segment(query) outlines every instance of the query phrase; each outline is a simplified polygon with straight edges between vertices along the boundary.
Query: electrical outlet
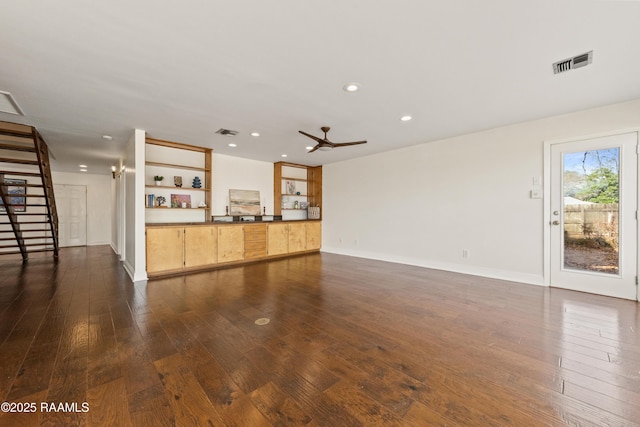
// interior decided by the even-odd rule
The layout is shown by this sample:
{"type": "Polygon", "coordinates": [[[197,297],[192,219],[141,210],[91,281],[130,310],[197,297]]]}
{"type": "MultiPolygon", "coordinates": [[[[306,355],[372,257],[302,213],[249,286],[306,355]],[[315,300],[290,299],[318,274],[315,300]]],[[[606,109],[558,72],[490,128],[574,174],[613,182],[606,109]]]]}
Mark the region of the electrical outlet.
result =
{"type": "Polygon", "coordinates": [[[463,249],[462,252],[462,258],[467,259],[469,258],[469,250],[467,249],[463,249]]]}

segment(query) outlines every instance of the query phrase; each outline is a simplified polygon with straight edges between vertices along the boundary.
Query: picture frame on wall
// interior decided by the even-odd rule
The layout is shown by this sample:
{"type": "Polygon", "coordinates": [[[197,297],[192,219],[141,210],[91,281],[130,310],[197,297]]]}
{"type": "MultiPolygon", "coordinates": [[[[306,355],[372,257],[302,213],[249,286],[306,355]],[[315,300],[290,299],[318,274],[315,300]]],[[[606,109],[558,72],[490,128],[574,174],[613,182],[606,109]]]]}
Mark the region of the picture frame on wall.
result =
{"type": "Polygon", "coordinates": [[[230,215],[260,215],[260,192],[257,190],[247,190],[229,189],[230,215]]]}
{"type": "Polygon", "coordinates": [[[170,197],[171,204],[171,208],[191,208],[191,197],[190,195],[178,194],[171,194],[170,197]]]}
{"type": "MultiPolygon", "coordinates": [[[[4,178],[4,185],[9,198],[9,202],[13,205],[14,212],[26,212],[26,197],[25,197],[27,189],[26,184],[26,180],[22,179],[16,179],[4,178]],[[14,195],[18,195],[20,194],[23,196],[11,196],[14,195]]],[[[0,197],[0,212],[6,212],[6,208],[3,203],[2,199],[0,197]]]]}

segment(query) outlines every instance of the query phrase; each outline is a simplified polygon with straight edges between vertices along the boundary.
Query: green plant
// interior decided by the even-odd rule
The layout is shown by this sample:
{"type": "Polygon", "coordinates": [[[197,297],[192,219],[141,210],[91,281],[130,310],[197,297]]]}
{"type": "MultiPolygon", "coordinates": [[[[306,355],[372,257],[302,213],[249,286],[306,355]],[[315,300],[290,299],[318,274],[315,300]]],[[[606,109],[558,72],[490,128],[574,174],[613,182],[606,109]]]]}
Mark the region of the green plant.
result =
{"type": "Polygon", "coordinates": [[[161,181],[165,178],[162,176],[154,176],[154,181],[161,181]]]}

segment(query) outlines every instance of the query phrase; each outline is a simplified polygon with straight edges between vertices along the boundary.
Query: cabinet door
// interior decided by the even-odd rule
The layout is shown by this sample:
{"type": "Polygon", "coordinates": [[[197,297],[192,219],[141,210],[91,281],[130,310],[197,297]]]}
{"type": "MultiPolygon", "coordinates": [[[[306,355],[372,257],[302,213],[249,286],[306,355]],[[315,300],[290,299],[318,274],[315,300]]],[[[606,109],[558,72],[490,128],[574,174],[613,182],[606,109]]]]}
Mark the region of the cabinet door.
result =
{"type": "Polygon", "coordinates": [[[284,254],[288,253],[288,224],[268,224],[267,229],[267,254],[270,256],[284,254]]]}
{"type": "Polygon", "coordinates": [[[244,234],[242,226],[220,226],[218,229],[218,263],[242,260],[244,255],[244,234]]]}
{"type": "Polygon", "coordinates": [[[244,225],[244,259],[246,260],[262,258],[266,256],[266,224],[253,224],[251,225],[244,225]]]}
{"type": "Polygon", "coordinates": [[[304,225],[306,225],[306,250],[319,250],[321,247],[321,222],[308,222],[304,225]]]}
{"type": "Polygon", "coordinates": [[[185,267],[191,267],[207,265],[216,263],[217,259],[217,231],[215,226],[194,226],[192,227],[185,227],[184,234],[184,247],[185,267]]]}
{"type": "Polygon", "coordinates": [[[306,246],[306,239],[305,222],[299,223],[289,223],[288,246],[288,253],[299,252],[304,251],[306,246]]]}
{"type": "Polygon", "coordinates": [[[147,272],[150,273],[172,270],[182,269],[184,264],[183,257],[183,248],[184,236],[182,227],[169,227],[165,228],[148,228],[146,231],[146,240],[147,272]]]}

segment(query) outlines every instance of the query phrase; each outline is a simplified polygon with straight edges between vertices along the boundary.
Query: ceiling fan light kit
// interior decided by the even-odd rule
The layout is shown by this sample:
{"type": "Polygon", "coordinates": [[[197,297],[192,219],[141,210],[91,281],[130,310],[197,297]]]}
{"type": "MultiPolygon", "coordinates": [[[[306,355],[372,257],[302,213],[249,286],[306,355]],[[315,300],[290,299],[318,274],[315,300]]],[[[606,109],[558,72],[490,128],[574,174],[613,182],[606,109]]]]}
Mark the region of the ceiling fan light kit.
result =
{"type": "Polygon", "coordinates": [[[324,138],[322,139],[313,135],[307,133],[303,131],[298,132],[318,142],[318,144],[307,152],[312,153],[317,150],[324,151],[329,151],[333,149],[346,146],[363,144],[367,142],[367,140],[342,143],[334,143],[328,140],[327,135],[330,129],[331,128],[326,126],[320,128],[324,133],[324,138]]]}

